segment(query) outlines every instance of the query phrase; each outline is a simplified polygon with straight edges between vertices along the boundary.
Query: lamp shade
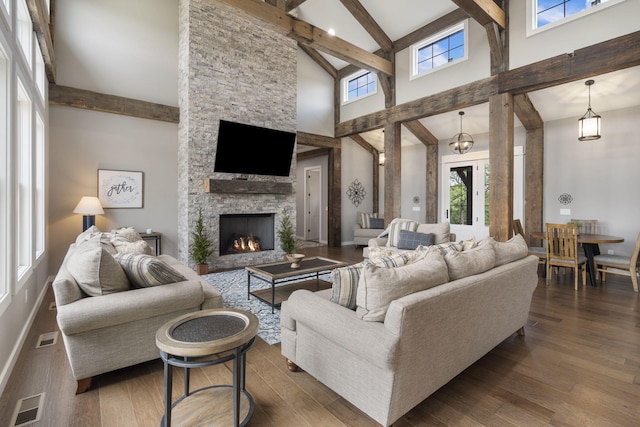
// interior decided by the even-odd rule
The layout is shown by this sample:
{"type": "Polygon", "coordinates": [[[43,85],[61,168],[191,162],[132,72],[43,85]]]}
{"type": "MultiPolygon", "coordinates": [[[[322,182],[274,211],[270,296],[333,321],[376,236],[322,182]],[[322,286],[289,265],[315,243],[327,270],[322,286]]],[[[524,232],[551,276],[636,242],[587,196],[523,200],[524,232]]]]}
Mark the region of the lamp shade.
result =
{"type": "Polygon", "coordinates": [[[104,211],[98,198],[89,196],[83,196],[73,211],[73,213],[85,215],[93,215],[104,214],[104,211]]]}

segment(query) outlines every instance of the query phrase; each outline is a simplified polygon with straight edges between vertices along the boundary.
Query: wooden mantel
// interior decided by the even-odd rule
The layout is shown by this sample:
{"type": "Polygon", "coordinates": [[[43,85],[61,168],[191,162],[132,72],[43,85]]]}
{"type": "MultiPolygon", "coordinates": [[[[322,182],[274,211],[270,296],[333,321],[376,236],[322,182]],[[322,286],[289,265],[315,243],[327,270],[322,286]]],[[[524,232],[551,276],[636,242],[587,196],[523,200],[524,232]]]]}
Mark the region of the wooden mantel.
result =
{"type": "Polygon", "coordinates": [[[246,194],[291,194],[293,191],[293,184],[289,182],[278,182],[256,181],[252,181],[240,179],[233,180],[211,179],[204,179],[204,189],[205,193],[226,193],[237,194],[241,193],[246,194]]]}

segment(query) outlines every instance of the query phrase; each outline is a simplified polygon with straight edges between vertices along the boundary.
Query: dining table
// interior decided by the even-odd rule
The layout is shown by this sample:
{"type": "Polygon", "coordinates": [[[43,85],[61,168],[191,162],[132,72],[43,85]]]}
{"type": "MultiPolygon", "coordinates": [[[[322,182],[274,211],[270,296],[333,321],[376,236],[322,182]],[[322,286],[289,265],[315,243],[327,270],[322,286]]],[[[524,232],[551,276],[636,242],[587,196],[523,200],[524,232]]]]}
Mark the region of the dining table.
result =
{"type": "MultiPolygon", "coordinates": [[[[599,244],[607,244],[620,243],[624,242],[624,238],[616,236],[601,234],[580,233],[578,236],[578,243],[582,244],[585,256],[587,259],[587,270],[591,284],[594,288],[596,285],[596,273],[594,263],[594,256],[600,255],[599,244]]],[[[530,232],[530,238],[546,240],[546,232],[530,232]]]]}

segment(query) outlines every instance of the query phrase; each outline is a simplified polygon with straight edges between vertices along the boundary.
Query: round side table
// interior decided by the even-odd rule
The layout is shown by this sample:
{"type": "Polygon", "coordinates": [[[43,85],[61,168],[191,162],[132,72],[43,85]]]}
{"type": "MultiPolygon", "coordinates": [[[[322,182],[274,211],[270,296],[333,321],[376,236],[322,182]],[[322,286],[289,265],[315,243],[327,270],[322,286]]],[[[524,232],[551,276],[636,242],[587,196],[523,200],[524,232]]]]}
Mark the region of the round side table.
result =
{"type": "Polygon", "coordinates": [[[231,309],[211,309],[186,314],[167,322],[156,332],[156,343],[164,364],[164,397],[165,413],[160,426],[170,427],[172,422],[172,412],[176,416],[178,425],[224,425],[243,426],[247,424],[253,414],[254,402],[252,397],[245,388],[246,353],[254,343],[259,323],[255,315],[241,310],[231,309]],[[190,391],[190,369],[220,364],[233,359],[233,385],[216,385],[190,391]],[[174,366],[184,368],[184,395],[172,404],[172,372],[174,366]],[[217,404],[212,409],[212,403],[217,404]]]}

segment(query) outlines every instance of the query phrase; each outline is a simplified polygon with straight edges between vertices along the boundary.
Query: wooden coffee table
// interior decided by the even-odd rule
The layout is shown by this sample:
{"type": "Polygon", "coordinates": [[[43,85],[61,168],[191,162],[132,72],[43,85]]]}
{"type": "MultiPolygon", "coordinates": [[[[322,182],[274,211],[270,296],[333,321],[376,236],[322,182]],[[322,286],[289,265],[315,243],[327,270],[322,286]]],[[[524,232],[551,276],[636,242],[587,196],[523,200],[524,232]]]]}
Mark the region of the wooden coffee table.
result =
{"type": "Polygon", "coordinates": [[[347,266],[348,263],[321,257],[312,257],[301,260],[299,268],[291,268],[291,262],[286,261],[250,266],[246,267],[247,275],[247,298],[250,299],[252,295],[271,305],[273,314],[275,307],[280,307],[281,303],[286,300],[293,291],[300,289],[315,291],[330,288],[332,283],[319,279],[320,273],[328,272],[336,268],[347,266]],[[271,284],[272,287],[251,292],[251,281],[252,277],[271,284]],[[284,285],[282,283],[295,282],[284,285]]]}

